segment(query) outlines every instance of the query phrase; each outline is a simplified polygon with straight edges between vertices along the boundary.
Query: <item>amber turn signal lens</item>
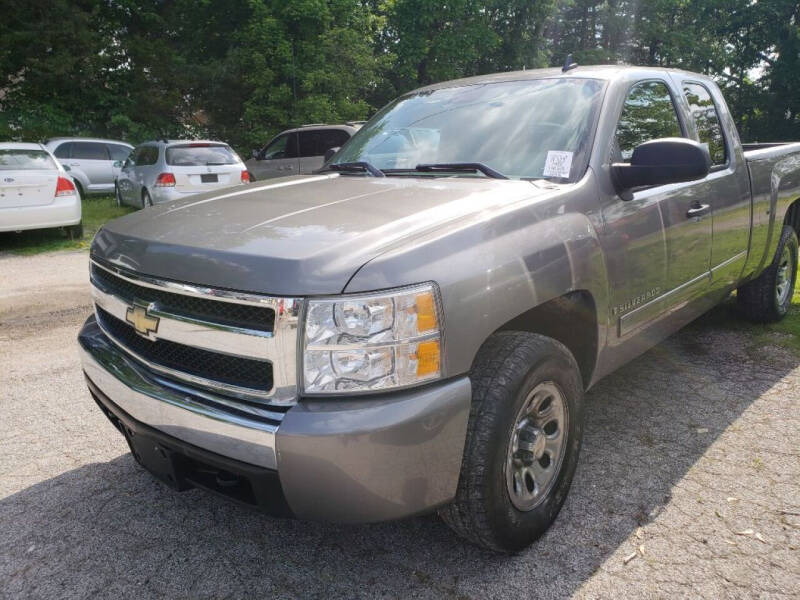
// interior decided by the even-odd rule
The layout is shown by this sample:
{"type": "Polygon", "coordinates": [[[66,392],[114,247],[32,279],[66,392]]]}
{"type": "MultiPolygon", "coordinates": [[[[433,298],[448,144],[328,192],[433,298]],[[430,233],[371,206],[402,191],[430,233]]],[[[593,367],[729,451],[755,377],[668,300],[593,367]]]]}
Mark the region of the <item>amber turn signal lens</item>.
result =
{"type": "Polygon", "coordinates": [[[438,340],[431,340],[433,341],[419,342],[417,349],[417,368],[416,375],[420,377],[438,373],[440,368],[440,345],[438,340]]]}
{"type": "Polygon", "coordinates": [[[438,326],[436,314],[435,300],[432,292],[425,292],[416,296],[415,301],[417,312],[417,329],[419,333],[435,330],[438,326]]]}

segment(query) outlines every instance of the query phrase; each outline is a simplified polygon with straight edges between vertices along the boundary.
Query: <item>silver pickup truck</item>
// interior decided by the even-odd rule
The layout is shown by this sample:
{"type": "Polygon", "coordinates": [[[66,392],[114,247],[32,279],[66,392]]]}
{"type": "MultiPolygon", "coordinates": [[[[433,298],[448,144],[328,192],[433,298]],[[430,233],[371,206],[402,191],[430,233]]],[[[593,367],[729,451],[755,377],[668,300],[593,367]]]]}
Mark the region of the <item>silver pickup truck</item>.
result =
{"type": "Polygon", "coordinates": [[[709,77],[675,70],[610,66],[524,71],[446,82],[407,93],[380,111],[317,173],[220,191],[166,204],[115,220],[99,231],[91,247],[91,279],[95,308],[79,335],[83,366],[92,397],[126,439],[137,462],[176,490],[201,487],[274,514],[351,523],[394,519],[438,510],[455,532],[484,547],[513,553],[543,534],[562,506],[576,468],[583,429],[583,394],[597,381],[737,291],[743,317],[772,322],[786,315],[796,282],[800,222],[800,143],[743,147],[720,91],[709,77]]]}

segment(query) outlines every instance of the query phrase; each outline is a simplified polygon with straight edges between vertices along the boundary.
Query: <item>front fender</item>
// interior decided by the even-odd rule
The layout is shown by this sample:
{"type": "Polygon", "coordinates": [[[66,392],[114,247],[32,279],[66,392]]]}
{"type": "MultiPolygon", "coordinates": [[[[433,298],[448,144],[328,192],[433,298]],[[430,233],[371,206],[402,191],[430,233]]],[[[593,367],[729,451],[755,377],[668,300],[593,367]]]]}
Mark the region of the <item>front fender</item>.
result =
{"type": "MultiPolygon", "coordinates": [[[[545,199],[536,199],[513,206],[501,213],[451,225],[379,256],[362,267],[347,285],[345,292],[367,291],[433,280],[440,286],[443,302],[445,349],[443,367],[444,375],[450,377],[468,372],[478,350],[489,335],[514,318],[552,299],[576,290],[586,290],[592,295],[598,315],[608,316],[608,286],[604,259],[595,228],[598,224],[586,214],[596,214],[597,199],[590,181],[585,181],[568,191],[545,199]]],[[[606,322],[598,324],[598,349],[605,345],[606,322]]]]}

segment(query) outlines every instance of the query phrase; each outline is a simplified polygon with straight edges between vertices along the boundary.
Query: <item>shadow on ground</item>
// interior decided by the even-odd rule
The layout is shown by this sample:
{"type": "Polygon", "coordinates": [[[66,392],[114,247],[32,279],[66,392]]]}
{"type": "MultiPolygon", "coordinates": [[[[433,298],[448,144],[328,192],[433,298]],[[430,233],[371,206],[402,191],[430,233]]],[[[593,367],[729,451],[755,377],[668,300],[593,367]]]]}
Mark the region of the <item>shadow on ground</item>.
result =
{"type": "Polygon", "coordinates": [[[349,527],[271,519],[198,491],[175,494],[144,473],[127,453],[107,463],[90,464],[36,485],[0,501],[0,575],[6,595],[50,597],[228,597],[309,598],[400,597],[463,598],[562,597],[574,593],[635,530],[655,517],[669,501],[673,488],[709,447],[750,405],[800,362],[794,355],[779,349],[751,348],[746,335],[717,326],[723,306],[597,385],[587,396],[586,435],[581,461],[569,499],[553,528],[527,552],[513,557],[496,556],[461,542],[434,516],[385,524],[349,527]]]}

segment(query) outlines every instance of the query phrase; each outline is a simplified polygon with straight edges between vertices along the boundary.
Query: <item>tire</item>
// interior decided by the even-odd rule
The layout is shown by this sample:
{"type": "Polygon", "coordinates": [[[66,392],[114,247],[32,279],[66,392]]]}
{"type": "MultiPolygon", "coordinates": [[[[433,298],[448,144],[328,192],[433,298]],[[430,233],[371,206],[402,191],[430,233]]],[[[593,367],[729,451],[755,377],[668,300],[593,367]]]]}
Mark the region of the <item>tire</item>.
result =
{"type": "MultiPolygon", "coordinates": [[[[524,549],[545,532],[555,519],[567,495],[579,457],[583,428],[583,387],[578,366],[567,348],[555,340],[536,334],[510,331],[493,334],[477,354],[470,376],[473,391],[472,404],[460,477],[454,502],[439,511],[440,516],[461,537],[490,550],[511,553],[524,549]],[[521,481],[526,489],[516,494],[518,469],[526,467],[510,455],[517,442],[538,448],[532,453],[528,452],[527,460],[537,455],[542,433],[547,439],[558,434],[567,436],[561,443],[559,456],[554,455],[542,472],[550,472],[549,481],[542,480],[543,486],[533,486],[539,495],[533,497],[526,473],[521,481]],[[531,398],[542,407],[549,403],[547,399],[536,400],[543,390],[545,394],[560,394],[564,409],[555,433],[545,424],[534,437],[522,438],[531,430],[518,429],[520,417],[531,398]]],[[[549,410],[542,410],[547,419],[558,413],[556,400],[551,398],[549,410]]],[[[542,466],[544,457],[534,461],[542,466]]]]}
{"type": "Polygon", "coordinates": [[[82,221],[77,224],[66,228],[68,237],[71,240],[75,240],[82,239],[84,234],[83,228],[82,221]]]}
{"type": "Polygon", "coordinates": [[[78,197],[81,202],[85,199],[85,194],[83,189],[80,183],[75,179],[73,179],[78,196],[78,197]]]}
{"type": "Polygon", "coordinates": [[[119,189],[117,185],[115,185],[115,198],[117,207],[122,207],[123,203],[119,189]]]}
{"type": "Polygon", "coordinates": [[[142,208],[150,207],[154,206],[153,205],[152,199],[149,193],[145,188],[142,192],[142,208]]]}
{"type": "Polygon", "coordinates": [[[780,320],[787,314],[790,307],[796,283],[798,263],[798,238],[796,232],[789,226],[784,225],[774,259],[768,268],[757,278],[741,286],[737,292],[737,302],[742,313],[749,320],[762,323],[776,322],[780,320]]]}

